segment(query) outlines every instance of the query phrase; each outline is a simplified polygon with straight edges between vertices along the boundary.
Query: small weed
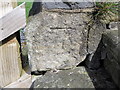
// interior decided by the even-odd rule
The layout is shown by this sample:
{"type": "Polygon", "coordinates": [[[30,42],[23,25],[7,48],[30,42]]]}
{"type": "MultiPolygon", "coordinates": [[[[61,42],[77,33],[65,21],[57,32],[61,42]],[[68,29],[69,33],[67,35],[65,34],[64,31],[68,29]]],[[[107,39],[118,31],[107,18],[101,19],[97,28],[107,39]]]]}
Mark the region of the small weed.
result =
{"type": "Polygon", "coordinates": [[[87,24],[87,26],[88,27],[84,28],[88,30],[87,37],[87,47],[88,49],[88,45],[90,30],[95,28],[92,27],[96,25],[101,25],[106,24],[107,25],[112,21],[118,21],[118,3],[112,2],[97,2],[96,1],[94,10],[90,15],[89,13],[90,19],[87,24]]]}
{"type": "Polygon", "coordinates": [[[95,8],[93,12],[89,15],[91,15],[91,18],[89,22],[88,21],[88,25],[92,26],[91,27],[95,24],[98,23],[99,24],[103,23],[101,24],[107,24],[112,21],[118,21],[118,3],[110,2],[96,2],[95,4],[95,8]]]}

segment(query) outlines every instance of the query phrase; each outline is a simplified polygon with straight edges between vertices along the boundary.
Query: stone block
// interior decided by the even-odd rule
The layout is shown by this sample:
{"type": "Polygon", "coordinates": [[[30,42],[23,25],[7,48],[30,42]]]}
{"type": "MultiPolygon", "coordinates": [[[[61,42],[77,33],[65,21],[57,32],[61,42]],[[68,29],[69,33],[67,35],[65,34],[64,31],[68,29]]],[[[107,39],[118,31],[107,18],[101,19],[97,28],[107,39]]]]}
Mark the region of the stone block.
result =
{"type": "Polygon", "coordinates": [[[87,26],[86,24],[90,19],[90,17],[85,13],[65,13],[42,11],[42,12],[34,16],[30,17],[30,20],[26,28],[26,36],[27,40],[29,57],[31,68],[32,71],[42,71],[56,69],[66,69],[74,67],[84,60],[87,54],[95,52],[101,38],[101,34],[103,31],[104,30],[103,27],[97,27],[95,31],[91,29],[90,32],[90,39],[86,39],[88,38],[87,36],[88,30],[84,28],[88,27],[87,26]],[[86,41],[89,40],[91,41],[86,41]]]}
{"type": "Polygon", "coordinates": [[[120,66],[116,61],[115,59],[108,56],[110,58],[105,59],[104,63],[105,69],[109,72],[112,77],[113,81],[115,82],[117,86],[119,86],[120,80],[120,66]]]}
{"type": "Polygon", "coordinates": [[[57,9],[55,8],[64,9],[72,9],[85,8],[90,8],[94,6],[94,3],[87,1],[89,2],[77,2],[77,3],[73,1],[74,2],[71,2],[68,0],[65,2],[64,2],[61,0],[57,1],[59,0],[55,0],[52,2],[45,2],[43,1],[42,3],[44,8],[51,9],[57,9]],[[70,3],[67,3],[68,2],[70,3]]]}
{"type": "Polygon", "coordinates": [[[103,37],[102,41],[104,45],[106,47],[106,51],[110,54],[108,55],[111,56],[111,54],[120,65],[119,53],[120,51],[120,45],[119,41],[118,30],[111,30],[113,31],[108,31],[104,34],[103,35],[102,39],[103,37]]]}
{"type": "Polygon", "coordinates": [[[51,72],[47,72],[44,76],[42,76],[35,81],[32,86],[32,88],[92,88],[94,90],[94,86],[87,72],[84,67],[81,67],[72,69],[68,70],[65,70],[59,71],[56,73],[51,72]]]}
{"type": "Polygon", "coordinates": [[[106,59],[104,61],[104,65],[106,69],[111,75],[115,83],[119,86],[120,80],[120,54],[119,56],[120,50],[120,45],[119,41],[118,30],[114,30],[110,31],[107,31],[104,35],[103,33],[103,37],[102,41],[105,47],[106,47],[105,51],[106,49],[106,59]]]}

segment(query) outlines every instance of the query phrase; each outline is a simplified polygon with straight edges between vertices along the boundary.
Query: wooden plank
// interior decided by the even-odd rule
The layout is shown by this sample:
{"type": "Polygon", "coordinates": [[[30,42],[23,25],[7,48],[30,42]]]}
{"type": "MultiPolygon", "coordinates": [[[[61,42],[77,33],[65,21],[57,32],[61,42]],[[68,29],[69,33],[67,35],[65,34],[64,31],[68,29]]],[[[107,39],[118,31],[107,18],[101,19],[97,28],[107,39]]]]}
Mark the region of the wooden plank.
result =
{"type": "Polygon", "coordinates": [[[18,80],[11,84],[5,87],[6,88],[30,88],[32,84],[32,81],[31,76],[23,76],[19,79],[21,80],[18,80]],[[24,77],[26,79],[20,79],[24,77]]]}
{"type": "Polygon", "coordinates": [[[13,8],[17,7],[17,0],[11,0],[7,2],[5,1],[0,1],[0,18],[4,16],[6,14],[13,10],[13,8]]]}
{"type": "Polygon", "coordinates": [[[27,18],[25,16],[25,7],[24,9],[25,4],[26,3],[24,3],[16,8],[14,10],[13,8],[17,6],[17,2],[12,2],[17,0],[10,0],[9,2],[5,2],[5,0],[2,4],[0,3],[1,6],[0,7],[2,11],[0,11],[1,12],[2,12],[0,19],[0,38],[1,37],[4,39],[0,39],[3,41],[0,41],[0,87],[3,87],[19,79],[21,75],[22,67],[20,55],[20,46],[18,38],[18,33],[20,32],[15,33],[15,31],[19,30],[22,26],[22,25],[24,26],[26,25],[23,25],[23,21],[26,22],[23,18],[27,18]],[[9,3],[8,7],[7,4],[7,3],[9,3]],[[4,30],[1,31],[1,29],[2,29],[4,30]],[[6,35],[6,37],[5,37],[4,35],[6,35]],[[6,38],[8,37],[9,35],[9,38],[6,38]],[[2,37],[4,36],[4,38],[2,37]],[[18,22],[15,22],[16,21],[18,22]]]}
{"type": "Polygon", "coordinates": [[[1,18],[0,19],[0,41],[1,41],[13,34],[22,28],[25,27],[26,23],[26,19],[25,8],[25,3],[22,4],[14,9],[10,12],[1,18]]]}
{"type": "Polygon", "coordinates": [[[12,4],[9,4],[9,2],[0,2],[0,19],[2,17],[6,14],[13,10],[12,4]]]}
{"type": "Polygon", "coordinates": [[[19,79],[14,82],[10,84],[3,88],[30,88],[30,87],[32,84],[32,80],[30,67],[28,66],[29,67],[25,67],[22,72],[22,74],[20,78],[21,79],[19,79]]]}
{"type": "Polygon", "coordinates": [[[25,73],[25,74],[20,77],[21,78],[16,81],[12,83],[5,87],[3,88],[30,88],[32,84],[32,78],[30,74],[25,73]]]}
{"type": "Polygon", "coordinates": [[[0,87],[3,87],[15,81],[20,78],[22,70],[21,60],[20,55],[20,46],[18,41],[16,37],[16,33],[14,34],[2,42],[2,45],[0,45],[0,87]]]}

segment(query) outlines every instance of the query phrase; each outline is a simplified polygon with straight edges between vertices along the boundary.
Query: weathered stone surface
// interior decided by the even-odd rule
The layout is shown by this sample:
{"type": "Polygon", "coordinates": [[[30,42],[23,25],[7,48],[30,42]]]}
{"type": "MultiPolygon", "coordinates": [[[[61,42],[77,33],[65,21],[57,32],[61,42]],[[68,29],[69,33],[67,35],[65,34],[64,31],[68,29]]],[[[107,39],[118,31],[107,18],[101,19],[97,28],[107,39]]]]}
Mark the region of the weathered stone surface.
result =
{"type": "Polygon", "coordinates": [[[119,86],[120,80],[120,55],[119,57],[120,50],[120,46],[118,34],[118,30],[114,30],[112,31],[108,31],[104,34],[103,35],[103,40],[102,40],[105,47],[106,47],[105,52],[106,50],[106,59],[104,61],[104,65],[106,69],[107,71],[108,69],[108,71],[111,75],[115,83],[119,86]]]}
{"type": "Polygon", "coordinates": [[[94,86],[84,67],[78,67],[80,68],[75,68],[70,70],[66,70],[55,72],[57,73],[49,72],[47,73],[43,76],[39,78],[33,83],[32,87],[35,88],[94,88],[94,86]]]}
{"type": "MultiPolygon", "coordinates": [[[[103,43],[99,43],[98,47],[97,47],[95,52],[90,54],[89,56],[90,57],[86,59],[85,62],[87,67],[91,69],[95,69],[93,70],[98,69],[99,69],[101,65],[101,54],[102,46],[101,48],[102,44],[103,43]]],[[[93,42],[93,44],[91,43],[93,46],[94,44],[93,42]]],[[[95,48],[96,47],[92,48],[95,49],[95,48]]],[[[96,45],[97,45],[97,44],[96,43],[96,45]]],[[[90,47],[90,49],[91,49],[91,48],[90,47]]]]}
{"type": "Polygon", "coordinates": [[[120,23],[116,22],[110,22],[109,28],[111,29],[109,30],[114,30],[118,29],[118,24],[120,23]]]}
{"type": "MultiPolygon", "coordinates": [[[[92,69],[96,69],[94,68],[98,69],[100,66],[101,65],[103,64],[103,59],[104,61],[104,65],[105,67],[112,76],[115,82],[117,82],[118,85],[118,83],[120,74],[118,73],[120,68],[119,69],[120,65],[120,55],[118,55],[120,51],[120,46],[119,41],[118,30],[113,30],[111,31],[107,31],[107,32],[103,34],[101,41],[99,44],[97,49],[91,60],[92,61],[85,61],[87,62],[87,66],[92,69]]],[[[91,54],[90,58],[92,56],[91,54]]]]}
{"type": "Polygon", "coordinates": [[[112,48],[116,47],[119,42],[118,30],[109,30],[111,31],[107,31],[107,32],[103,34],[103,43],[104,43],[106,47],[111,47],[112,48]]]}
{"type": "Polygon", "coordinates": [[[59,3],[58,0],[54,0],[53,2],[45,2],[43,1],[42,3],[44,8],[50,9],[61,8],[65,9],[69,9],[73,8],[71,9],[85,8],[89,8],[94,6],[94,4],[93,3],[88,1],[89,2],[76,2],[78,3],[73,2],[69,2],[69,0],[68,0],[69,4],[63,3],[62,0],[61,1],[59,0],[59,3]]]}
{"type": "Polygon", "coordinates": [[[26,29],[26,34],[29,51],[29,57],[32,71],[37,71],[35,70],[43,71],[41,70],[60,69],[66,69],[71,68],[75,66],[79,63],[83,61],[88,53],[94,53],[94,52],[96,49],[101,38],[101,34],[104,30],[103,27],[94,27],[95,30],[91,29],[90,32],[90,39],[87,39],[88,34],[87,36],[88,31],[89,30],[85,29],[86,25],[86,21],[87,22],[90,20],[86,13],[66,13],[50,12],[44,11],[39,14],[32,17],[30,17],[30,21],[27,26],[26,29]],[[91,41],[86,41],[89,40],[91,41]]]}
{"type": "Polygon", "coordinates": [[[120,61],[118,53],[120,52],[120,46],[119,41],[118,30],[114,30],[112,31],[108,31],[104,34],[103,35],[103,40],[102,41],[105,47],[106,47],[106,51],[107,51],[109,55],[107,56],[111,56],[111,54],[115,61],[116,60],[120,65],[120,61]]]}
{"type": "Polygon", "coordinates": [[[109,56],[106,56],[110,58],[107,58],[106,58],[104,62],[104,65],[106,69],[110,74],[112,77],[112,78],[117,85],[119,86],[120,80],[120,64],[119,66],[118,62],[115,62],[117,61],[113,58],[111,58],[112,56],[111,57],[109,56]]]}
{"type": "Polygon", "coordinates": [[[106,71],[108,70],[104,70],[106,69],[102,66],[100,68],[96,70],[92,70],[88,68],[86,68],[87,73],[88,71],[89,76],[91,79],[93,83],[95,88],[97,89],[102,88],[107,88],[109,90],[111,89],[118,90],[117,88],[118,88],[116,85],[113,81],[110,74],[106,71]]]}

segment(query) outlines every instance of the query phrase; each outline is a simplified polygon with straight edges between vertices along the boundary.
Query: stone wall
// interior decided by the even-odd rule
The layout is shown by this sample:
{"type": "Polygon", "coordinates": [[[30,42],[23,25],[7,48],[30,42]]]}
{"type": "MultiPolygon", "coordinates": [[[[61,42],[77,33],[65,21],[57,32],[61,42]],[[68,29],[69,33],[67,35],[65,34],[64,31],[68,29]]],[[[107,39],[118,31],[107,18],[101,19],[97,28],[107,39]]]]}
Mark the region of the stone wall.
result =
{"type": "Polygon", "coordinates": [[[26,32],[27,42],[29,50],[29,58],[32,71],[36,71],[37,70],[41,71],[55,69],[66,69],[71,68],[75,66],[79,63],[83,61],[88,53],[94,53],[96,49],[101,38],[101,35],[104,30],[105,29],[101,26],[97,25],[97,28],[95,25],[93,30],[92,28],[90,31],[89,40],[88,37],[88,30],[84,28],[87,27],[86,23],[90,20],[87,14],[88,13],[72,13],[56,12],[42,11],[42,12],[34,16],[30,17],[29,23],[28,24],[26,28],[26,32]]]}

